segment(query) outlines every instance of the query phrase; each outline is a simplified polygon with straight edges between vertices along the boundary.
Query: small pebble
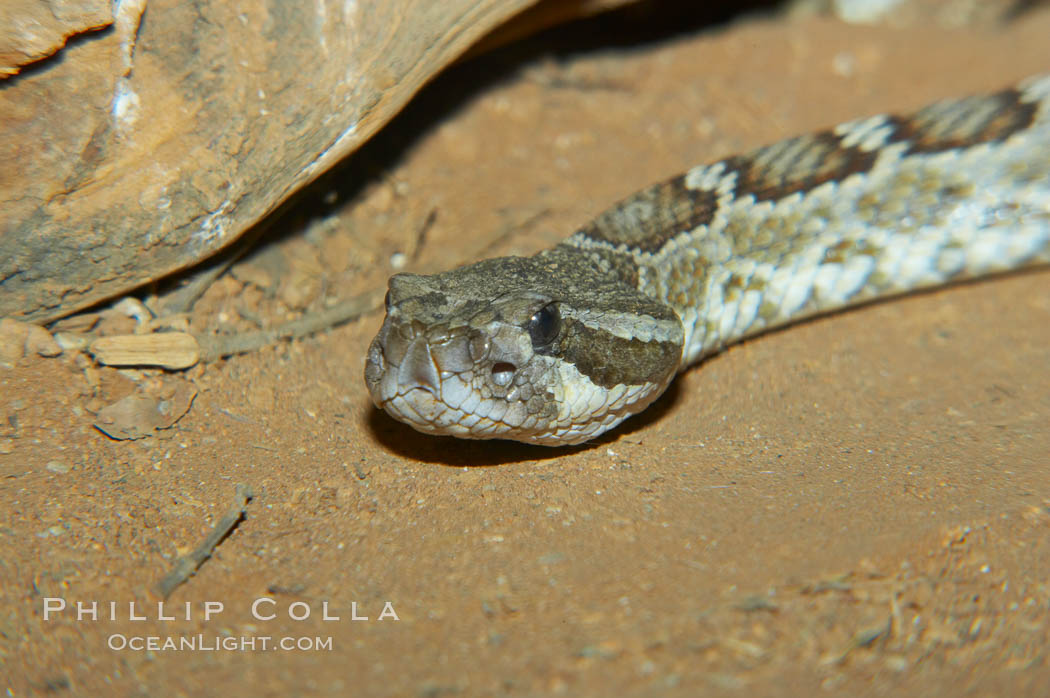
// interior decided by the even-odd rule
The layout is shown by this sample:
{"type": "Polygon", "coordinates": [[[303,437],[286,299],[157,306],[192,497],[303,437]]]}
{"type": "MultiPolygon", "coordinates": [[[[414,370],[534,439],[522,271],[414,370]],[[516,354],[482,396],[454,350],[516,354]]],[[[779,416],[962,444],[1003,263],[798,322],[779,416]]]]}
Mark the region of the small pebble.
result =
{"type": "Polygon", "coordinates": [[[68,473],[70,470],[70,466],[58,461],[52,460],[47,463],[46,467],[49,471],[62,474],[68,473]]]}
{"type": "Polygon", "coordinates": [[[893,13],[897,6],[902,4],[903,0],[834,0],[833,5],[835,14],[842,20],[848,23],[861,24],[871,24],[887,20],[893,13]]]}
{"type": "Polygon", "coordinates": [[[8,318],[1,318],[0,323],[0,366],[11,368],[23,357],[25,341],[28,331],[28,325],[24,323],[8,318]]]}
{"type": "Polygon", "coordinates": [[[46,329],[37,325],[30,325],[25,342],[25,349],[26,353],[34,353],[40,356],[49,358],[56,357],[62,354],[63,349],[46,329]]]}
{"type": "Polygon", "coordinates": [[[90,336],[76,332],[58,332],[52,337],[60,349],[64,351],[79,350],[83,350],[87,348],[91,340],[90,336]]]}

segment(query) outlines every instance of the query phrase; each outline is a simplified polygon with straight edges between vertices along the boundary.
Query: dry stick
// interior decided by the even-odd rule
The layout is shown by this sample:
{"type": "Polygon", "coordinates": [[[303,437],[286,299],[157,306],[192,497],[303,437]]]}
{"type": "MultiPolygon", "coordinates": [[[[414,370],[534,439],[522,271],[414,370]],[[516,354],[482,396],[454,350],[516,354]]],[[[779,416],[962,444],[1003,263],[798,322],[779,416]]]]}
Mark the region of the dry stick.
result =
{"type": "Polygon", "coordinates": [[[232,530],[240,521],[245,513],[247,505],[253,496],[251,488],[245,484],[237,484],[235,499],[228,511],[213,527],[205,539],[194,551],[178,559],[173,569],[155,585],[155,592],[166,600],[172,591],[191,577],[205,560],[209,558],[215,548],[232,530]]]}
{"type": "Polygon", "coordinates": [[[551,208],[544,208],[526,217],[523,221],[501,226],[497,236],[466,258],[472,260],[489,258],[492,251],[507,240],[529,229],[544,218],[551,214],[551,208]]]}
{"type": "Polygon", "coordinates": [[[226,336],[196,336],[200,346],[200,357],[203,362],[213,361],[221,357],[250,352],[283,339],[300,338],[352,320],[379,307],[382,296],[380,291],[373,291],[346,300],[320,312],[308,314],[301,318],[273,329],[226,336]]]}
{"type": "MultiPolygon", "coordinates": [[[[200,347],[200,362],[210,362],[227,356],[252,352],[283,339],[300,338],[353,320],[360,316],[381,308],[382,289],[350,298],[318,313],[312,313],[274,329],[224,336],[210,336],[194,335],[200,347]]],[[[257,231],[229,253],[226,259],[194,276],[185,287],[169,294],[172,299],[165,307],[165,312],[188,309],[212,282],[229,268],[250,246],[259,235],[257,231]]],[[[427,234],[437,220],[438,213],[436,208],[430,211],[417,232],[415,244],[409,259],[416,260],[424,246],[427,234]]],[[[530,225],[550,213],[545,209],[509,231],[485,248],[492,247],[515,230],[530,225]]]]}
{"type": "Polygon", "coordinates": [[[226,272],[236,260],[237,256],[230,257],[190,275],[180,287],[165,294],[163,308],[150,308],[155,314],[172,315],[189,311],[196,302],[217,279],[226,272]]]}
{"type": "MultiPolygon", "coordinates": [[[[380,308],[384,289],[379,289],[348,299],[318,313],[312,313],[274,329],[226,336],[196,336],[200,349],[200,361],[209,362],[231,355],[252,352],[283,339],[300,338],[355,319],[360,316],[380,308]]],[[[549,209],[543,209],[520,224],[511,227],[495,240],[484,247],[483,252],[489,250],[515,232],[530,226],[550,213],[549,209]]],[[[425,242],[426,235],[437,220],[437,209],[432,209],[417,232],[416,244],[412,254],[413,258],[418,255],[425,242]]],[[[479,253],[475,258],[487,256],[479,253]]]]}
{"type": "Polygon", "coordinates": [[[189,311],[212,284],[236,262],[252,249],[258,241],[272,226],[278,215],[271,215],[249,229],[228,247],[189,271],[181,286],[165,293],[161,298],[159,308],[150,307],[151,312],[161,315],[171,315],[189,311]]]}
{"type": "Polygon", "coordinates": [[[438,208],[432,208],[417,232],[414,246],[409,258],[413,262],[418,260],[426,241],[427,234],[436,222],[438,215],[438,208]]]}

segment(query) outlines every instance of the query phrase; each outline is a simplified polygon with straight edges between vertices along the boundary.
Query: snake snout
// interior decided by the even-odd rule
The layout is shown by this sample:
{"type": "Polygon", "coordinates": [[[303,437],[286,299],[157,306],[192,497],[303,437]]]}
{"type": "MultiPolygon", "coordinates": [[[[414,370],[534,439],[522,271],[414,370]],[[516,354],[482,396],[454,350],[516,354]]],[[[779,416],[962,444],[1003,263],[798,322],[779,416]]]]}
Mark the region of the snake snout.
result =
{"type": "Polygon", "coordinates": [[[398,372],[398,382],[403,390],[415,388],[421,388],[430,392],[436,396],[440,396],[440,376],[428,343],[424,338],[416,338],[409,346],[400,364],[398,372]]]}
{"type": "Polygon", "coordinates": [[[365,381],[374,400],[378,397],[379,385],[386,369],[386,362],[383,354],[382,341],[382,333],[371,342],[368,350],[365,367],[365,381]]]}

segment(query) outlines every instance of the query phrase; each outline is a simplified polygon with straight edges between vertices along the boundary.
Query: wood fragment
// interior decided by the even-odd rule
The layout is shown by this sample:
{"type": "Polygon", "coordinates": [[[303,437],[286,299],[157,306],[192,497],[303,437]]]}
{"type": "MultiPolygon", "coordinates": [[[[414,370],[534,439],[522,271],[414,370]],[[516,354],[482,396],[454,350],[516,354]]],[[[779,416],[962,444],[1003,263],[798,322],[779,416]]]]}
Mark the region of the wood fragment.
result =
{"type": "Polygon", "coordinates": [[[197,339],[191,334],[183,332],[165,332],[140,335],[114,335],[99,338],[91,343],[89,350],[98,362],[105,365],[124,366],[158,366],[170,369],[181,369],[188,368],[196,364],[200,358],[200,349],[197,339]]]}
{"type": "Polygon", "coordinates": [[[204,540],[194,551],[178,559],[173,569],[155,585],[154,590],[160,597],[165,599],[179,586],[191,577],[210,556],[219,543],[224,540],[244,517],[247,505],[254,496],[251,487],[242,483],[237,483],[235,491],[235,497],[230,507],[224,515],[213,527],[204,540]]]}

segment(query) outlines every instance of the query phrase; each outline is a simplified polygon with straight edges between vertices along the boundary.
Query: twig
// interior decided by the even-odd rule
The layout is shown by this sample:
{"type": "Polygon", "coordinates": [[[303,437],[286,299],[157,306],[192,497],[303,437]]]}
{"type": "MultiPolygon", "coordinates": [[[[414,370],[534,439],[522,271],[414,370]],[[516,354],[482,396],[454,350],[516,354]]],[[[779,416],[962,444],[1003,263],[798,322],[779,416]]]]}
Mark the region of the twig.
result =
{"type": "Polygon", "coordinates": [[[190,553],[178,559],[172,571],[160,580],[155,587],[156,593],[166,600],[173,590],[189,579],[203,563],[209,558],[216,547],[234,528],[243,518],[248,502],[254,497],[251,488],[245,484],[237,484],[234,502],[224,516],[216,523],[200,545],[190,553]]]}
{"type": "Polygon", "coordinates": [[[230,267],[252,249],[261,236],[272,226],[277,216],[272,214],[248,230],[231,245],[187,272],[181,284],[161,295],[149,310],[160,316],[172,315],[190,311],[197,301],[219,277],[223,275],[230,267]]]}
{"type": "Polygon", "coordinates": [[[382,296],[378,290],[349,299],[320,312],[310,314],[271,330],[243,333],[225,336],[198,336],[201,360],[207,362],[226,356],[251,352],[280,340],[303,337],[352,320],[379,307],[382,296]]]}
{"type": "Polygon", "coordinates": [[[422,224],[418,230],[413,249],[409,257],[412,262],[417,261],[425,244],[427,234],[436,222],[438,216],[437,209],[433,207],[430,211],[422,224]]]}
{"type": "Polygon", "coordinates": [[[489,257],[494,249],[510,238],[524,231],[526,231],[538,222],[547,217],[551,214],[551,208],[543,208],[537,212],[528,216],[522,221],[503,226],[497,236],[484,245],[478,250],[467,257],[470,260],[483,259],[489,257]]]}
{"type": "Polygon", "coordinates": [[[165,294],[161,305],[157,308],[150,308],[155,312],[159,311],[166,315],[172,315],[189,311],[196,302],[219,277],[224,274],[233,263],[237,260],[237,256],[231,255],[226,258],[205,267],[195,273],[188,275],[179,287],[165,294]]]}

